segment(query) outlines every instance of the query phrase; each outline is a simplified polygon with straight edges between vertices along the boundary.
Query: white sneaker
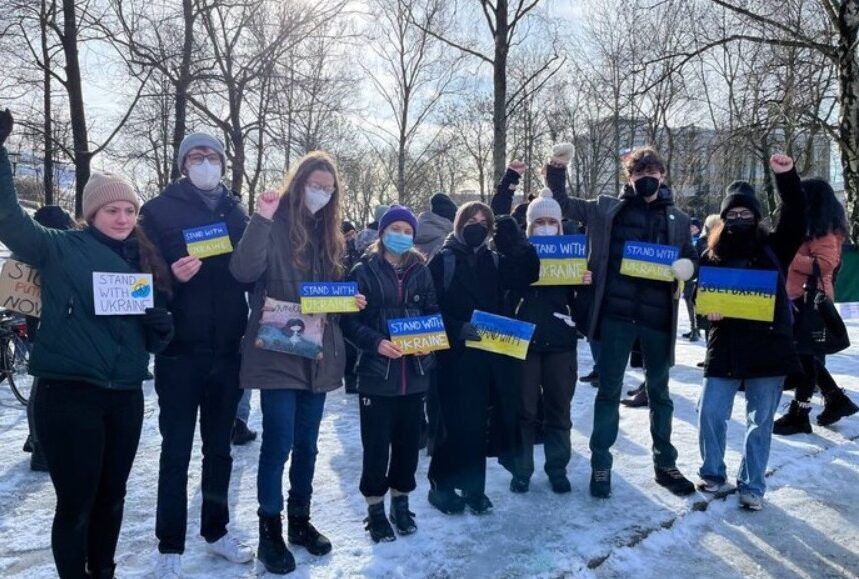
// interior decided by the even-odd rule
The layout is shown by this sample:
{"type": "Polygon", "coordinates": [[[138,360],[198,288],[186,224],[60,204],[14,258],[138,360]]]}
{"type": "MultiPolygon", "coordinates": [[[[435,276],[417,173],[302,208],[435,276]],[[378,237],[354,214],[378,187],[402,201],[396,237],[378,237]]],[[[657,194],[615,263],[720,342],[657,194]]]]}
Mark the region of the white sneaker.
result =
{"type": "Polygon", "coordinates": [[[156,552],[154,560],[154,574],[157,579],[180,579],[182,576],[181,561],[181,555],[173,553],[164,553],[156,552]]]}
{"type": "Polygon", "coordinates": [[[721,496],[725,496],[735,491],[736,487],[732,483],[715,481],[711,479],[702,478],[697,484],[696,486],[699,491],[706,493],[711,493],[721,497],[721,496]]]}
{"type": "Polygon", "coordinates": [[[254,557],[254,551],[248,546],[243,544],[231,534],[228,533],[213,543],[207,543],[208,550],[212,553],[220,556],[234,563],[246,563],[252,561],[254,557]]]}
{"type": "Polygon", "coordinates": [[[752,494],[748,493],[742,493],[739,497],[739,504],[740,508],[742,508],[754,511],[760,511],[763,506],[763,502],[762,498],[752,494]]]}

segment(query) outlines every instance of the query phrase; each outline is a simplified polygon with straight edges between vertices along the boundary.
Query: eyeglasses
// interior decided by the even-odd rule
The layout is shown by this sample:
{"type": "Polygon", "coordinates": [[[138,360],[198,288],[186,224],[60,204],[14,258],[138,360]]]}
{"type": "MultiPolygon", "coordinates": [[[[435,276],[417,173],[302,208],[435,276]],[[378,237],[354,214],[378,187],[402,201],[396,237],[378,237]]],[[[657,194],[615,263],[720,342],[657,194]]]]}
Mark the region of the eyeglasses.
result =
{"type": "Polygon", "coordinates": [[[749,210],[744,209],[742,210],[729,210],[726,214],[726,219],[749,219],[754,218],[754,213],[749,210]]]}
{"type": "Polygon", "coordinates": [[[221,159],[219,155],[215,154],[205,155],[197,154],[187,155],[187,161],[190,165],[195,166],[200,166],[206,159],[210,164],[217,165],[221,165],[221,159]]]}
{"type": "Polygon", "coordinates": [[[311,181],[307,181],[307,187],[323,191],[324,192],[329,195],[333,195],[337,188],[333,186],[327,187],[323,186],[311,181]]]}

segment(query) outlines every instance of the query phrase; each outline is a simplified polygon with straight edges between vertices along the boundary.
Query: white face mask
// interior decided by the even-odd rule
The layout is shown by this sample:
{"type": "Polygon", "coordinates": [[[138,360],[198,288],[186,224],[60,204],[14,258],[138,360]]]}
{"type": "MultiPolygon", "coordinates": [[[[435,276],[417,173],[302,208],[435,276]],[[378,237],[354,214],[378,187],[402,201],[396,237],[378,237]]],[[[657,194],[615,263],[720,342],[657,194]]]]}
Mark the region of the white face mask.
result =
{"type": "Polygon", "coordinates": [[[555,225],[544,225],[533,227],[533,231],[532,235],[537,236],[553,236],[558,235],[558,227],[555,225]]]}
{"type": "Polygon", "coordinates": [[[307,186],[305,189],[304,201],[306,206],[310,213],[315,214],[327,205],[334,193],[329,193],[321,189],[315,187],[307,186]]]}
{"type": "Polygon", "coordinates": [[[211,164],[206,158],[200,165],[191,165],[188,169],[188,176],[194,186],[203,191],[210,191],[216,188],[220,184],[221,178],[221,164],[211,164]]]}

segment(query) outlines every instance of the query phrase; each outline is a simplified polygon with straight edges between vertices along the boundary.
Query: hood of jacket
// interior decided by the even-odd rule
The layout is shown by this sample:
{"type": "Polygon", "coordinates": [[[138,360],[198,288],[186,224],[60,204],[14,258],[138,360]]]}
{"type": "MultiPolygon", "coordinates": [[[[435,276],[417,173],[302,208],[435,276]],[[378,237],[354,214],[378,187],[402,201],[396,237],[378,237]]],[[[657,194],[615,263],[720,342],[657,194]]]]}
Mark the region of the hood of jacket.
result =
{"type": "Polygon", "coordinates": [[[418,218],[418,226],[414,241],[417,244],[429,243],[439,238],[444,239],[453,231],[453,223],[449,220],[430,211],[425,211],[420,214],[418,218]]]}
{"type": "MultiPolygon", "coordinates": [[[[649,205],[654,207],[659,206],[665,207],[674,205],[674,199],[672,190],[666,185],[662,184],[659,189],[657,194],[657,198],[652,202],[649,205]]],[[[631,185],[627,183],[622,189],[619,198],[623,200],[631,201],[638,198],[631,185]]]]}

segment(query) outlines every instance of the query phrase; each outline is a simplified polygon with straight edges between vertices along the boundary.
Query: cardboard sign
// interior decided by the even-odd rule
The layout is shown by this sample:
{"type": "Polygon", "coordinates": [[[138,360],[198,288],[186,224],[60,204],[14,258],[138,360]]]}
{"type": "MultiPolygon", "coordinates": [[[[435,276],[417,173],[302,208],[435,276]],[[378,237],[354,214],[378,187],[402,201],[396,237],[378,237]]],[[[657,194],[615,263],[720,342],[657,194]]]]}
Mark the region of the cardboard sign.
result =
{"type": "Polygon", "coordinates": [[[359,311],[355,297],[358,292],[358,284],[353,282],[339,282],[337,283],[301,283],[300,288],[300,298],[301,312],[306,314],[329,313],[351,313],[359,311]]]}
{"type": "Polygon", "coordinates": [[[726,317],[766,322],[771,322],[774,318],[778,273],[775,271],[725,268],[704,266],[700,268],[696,304],[698,313],[702,315],[717,313],[726,317]]]}
{"type": "Polygon", "coordinates": [[[93,287],[95,310],[95,315],[143,315],[146,309],[154,307],[154,301],[153,278],[151,274],[143,273],[127,273],[93,272],[93,287]]]}
{"type": "Polygon", "coordinates": [[[39,272],[23,262],[7,259],[0,272],[0,308],[38,318],[41,316],[41,278],[39,272]]]}
{"type": "Polygon", "coordinates": [[[204,226],[185,230],[183,230],[183,234],[189,255],[197,257],[201,259],[222,254],[231,253],[233,249],[226,224],[223,222],[219,222],[204,226]]]}
{"type": "Polygon", "coordinates": [[[625,243],[620,273],[628,276],[659,281],[674,282],[675,278],[670,265],[679,258],[679,248],[672,246],[631,241],[625,243]]]}
{"type": "Polygon", "coordinates": [[[532,285],[537,286],[572,285],[582,285],[584,274],[587,269],[587,237],[583,235],[569,235],[565,236],[533,236],[529,240],[536,250],[540,261],[540,279],[532,285]]]}
{"type": "Polygon", "coordinates": [[[474,325],[481,337],[481,341],[466,341],[466,347],[473,348],[509,356],[522,360],[526,358],[529,345],[535,329],[534,324],[475,310],[471,319],[471,324],[474,325]]]}
{"type": "Polygon", "coordinates": [[[294,355],[311,359],[321,359],[323,355],[323,340],[325,315],[307,315],[302,313],[300,303],[280,301],[266,296],[261,317],[260,324],[254,344],[257,348],[294,355]]]}
{"type": "Polygon", "coordinates": [[[395,344],[406,354],[424,353],[434,351],[450,349],[450,347],[441,314],[428,316],[388,320],[388,325],[391,341],[395,344]]]}
{"type": "Polygon", "coordinates": [[[859,302],[847,302],[845,303],[839,303],[835,304],[843,320],[854,319],[859,319],[859,302]]]}

